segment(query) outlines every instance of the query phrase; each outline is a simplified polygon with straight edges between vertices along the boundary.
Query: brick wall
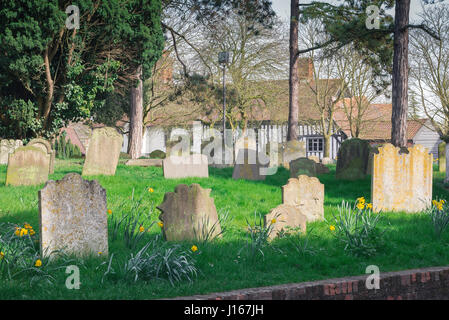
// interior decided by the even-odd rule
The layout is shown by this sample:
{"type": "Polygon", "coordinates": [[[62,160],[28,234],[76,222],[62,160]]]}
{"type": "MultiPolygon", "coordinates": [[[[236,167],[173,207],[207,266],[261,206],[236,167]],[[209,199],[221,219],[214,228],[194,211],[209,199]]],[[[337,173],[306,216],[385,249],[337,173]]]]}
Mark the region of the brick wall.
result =
{"type": "Polygon", "coordinates": [[[437,267],[385,273],[380,273],[380,285],[378,290],[374,289],[370,290],[366,288],[365,283],[369,274],[361,276],[325,280],[319,281],[290,284],[259,288],[246,289],[227,292],[176,298],[177,299],[184,300],[365,300],[370,299],[385,300],[441,299],[449,300],[449,266],[447,267],[437,267]]]}

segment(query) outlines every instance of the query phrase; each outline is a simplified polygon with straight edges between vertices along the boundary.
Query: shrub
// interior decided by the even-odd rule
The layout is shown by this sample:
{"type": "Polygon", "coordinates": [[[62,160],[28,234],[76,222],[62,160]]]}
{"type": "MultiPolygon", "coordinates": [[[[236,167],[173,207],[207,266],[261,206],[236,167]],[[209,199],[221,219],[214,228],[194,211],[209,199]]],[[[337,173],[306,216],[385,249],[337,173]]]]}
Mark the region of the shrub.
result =
{"type": "Polygon", "coordinates": [[[371,204],[365,204],[365,200],[363,197],[359,199],[352,209],[348,202],[342,201],[342,205],[338,207],[338,218],[334,214],[332,223],[329,227],[334,236],[345,245],[344,249],[358,256],[370,256],[375,254],[381,244],[381,238],[382,234],[378,231],[377,225],[381,216],[380,213],[373,213],[371,204]]]}

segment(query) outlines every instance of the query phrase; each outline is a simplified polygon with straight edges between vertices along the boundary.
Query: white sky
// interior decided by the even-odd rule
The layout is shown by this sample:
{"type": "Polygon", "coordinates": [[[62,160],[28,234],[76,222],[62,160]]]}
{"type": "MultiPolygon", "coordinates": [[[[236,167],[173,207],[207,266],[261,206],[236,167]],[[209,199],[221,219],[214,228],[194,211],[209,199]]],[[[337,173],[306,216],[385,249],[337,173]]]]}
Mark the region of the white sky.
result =
{"type": "MultiPolygon", "coordinates": [[[[289,20],[290,12],[290,0],[272,0],[272,6],[275,11],[278,15],[284,19],[285,19],[289,20]]],[[[416,22],[418,17],[418,15],[421,10],[421,1],[419,0],[411,0],[411,4],[410,19],[411,22],[416,22]]],[[[312,2],[311,0],[300,0],[300,2],[307,3],[312,2]]],[[[339,3],[336,1],[330,1],[323,0],[324,2],[339,3]]],[[[393,15],[394,15],[394,10],[393,8],[392,12],[388,12],[393,15]]],[[[445,1],[447,4],[447,0],[445,1]]]]}

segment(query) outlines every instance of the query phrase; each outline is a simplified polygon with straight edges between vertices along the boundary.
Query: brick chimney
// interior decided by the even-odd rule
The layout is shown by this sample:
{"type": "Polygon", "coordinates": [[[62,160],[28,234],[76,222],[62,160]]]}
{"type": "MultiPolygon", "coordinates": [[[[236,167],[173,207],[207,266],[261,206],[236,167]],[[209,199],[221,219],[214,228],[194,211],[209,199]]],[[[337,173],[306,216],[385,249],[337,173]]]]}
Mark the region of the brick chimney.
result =
{"type": "Polygon", "coordinates": [[[302,81],[304,80],[309,81],[313,80],[313,72],[314,72],[313,68],[314,68],[312,59],[310,58],[298,58],[298,72],[299,80],[302,81]]]}

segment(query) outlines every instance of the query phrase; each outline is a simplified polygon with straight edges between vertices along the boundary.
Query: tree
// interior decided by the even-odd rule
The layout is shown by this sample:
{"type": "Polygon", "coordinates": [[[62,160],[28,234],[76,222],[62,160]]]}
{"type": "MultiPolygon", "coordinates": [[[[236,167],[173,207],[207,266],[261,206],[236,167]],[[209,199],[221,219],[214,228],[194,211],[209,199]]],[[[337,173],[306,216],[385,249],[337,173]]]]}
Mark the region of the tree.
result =
{"type": "Polygon", "coordinates": [[[4,2],[0,11],[0,27],[3,31],[0,35],[0,93],[2,97],[0,104],[2,135],[21,138],[29,138],[35,136],[50,136],[68,121],[88,118],[103,108],[111,94],[126,94],[135,79],[135,69],[141,64],[144,76],[149,74],[152,66],[160,56],[164,40],[160,23],[160,0],[139,1],[137,0],[124,2],[119,0],[104,1],[84,0],[77,3],[80,14],[80,29],[67,29],[65,23],[67,16],[65,10],[70,3],[66,1],[55,1],[22,0],[4,2]]]}
{"type": "MultiPolygon", "coordinates": [[[[411,34],[411,52],[410,50],[411,62],[410,75],[413,80],[411,84],[411,95],[417,100],[415,104],[418,109],[416,117],[425,114],[439,135],[442,140],[446,142],[446,154],[448,154],[449,140],[449,8],[444,6],[436,6],[432,8],[424,8],[420,18],[435,31],[440,40],[437,40],[421,30],[417,30],[411,34]]],[[[446,181],[449,181],[449,168],[446,168],[446,181]]]]}
{"type": "Polygon", "coordinates": [[[392,142],[397,146],[405,146],[406,138],[407,90],[408,77],[407,64],[408,30],[412,28],[418,28],[433,36],[436,36],[425,24],[413,25],[408,23],[408,18],[410,6],[410,0],[375,0],[371,1],[363,0],[345,0],[340,5],[318,2],[313,2],[309,4],[300,4],[303,19],[317,18],[321,20],[330,36],[325,42],[318,44],[313,48],[306,49],[306,51],[325,47],[337,43],[336,49],[340,48],[349,43],[354,43],[356,48],[362,53],[367,53],[374,70],[380,75],[385,72],[392,73],[393,92],[392,133],[392,142]],[[366,23],[370,18],[367,13],[368,6],[373,5],[379,7],[379,28],[367,28],[366,23]],[[395,21],[392,23],[392,17],[387,14],[385,10],[392,8],[395,3],[395,21]],[[391,67],[391,59],[393,55],[393,71],[391,67]]]}
{"type": "Polygon", "coordinates": [[[288,127],[287,140],[289,141],[298,139],[298,122],[299,102],[298,98],[299,94],[298,62],[298,32],[299,10],[299,0],[291,0],[291,10],[290,33],[290,44],[289,49],[290,57],[289,80],[289,108],[288,127]]]}

